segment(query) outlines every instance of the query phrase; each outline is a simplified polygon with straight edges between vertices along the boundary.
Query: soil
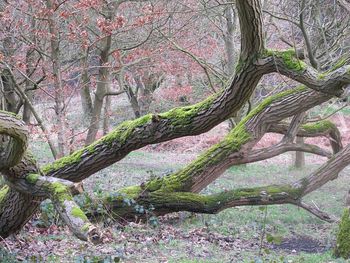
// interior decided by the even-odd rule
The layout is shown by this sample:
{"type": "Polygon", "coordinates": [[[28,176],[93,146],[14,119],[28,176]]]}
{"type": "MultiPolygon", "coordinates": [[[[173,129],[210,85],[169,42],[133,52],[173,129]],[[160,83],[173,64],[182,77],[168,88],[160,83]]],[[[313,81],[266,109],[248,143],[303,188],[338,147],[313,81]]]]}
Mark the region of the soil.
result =
{"type": "Polygon", "coordinates": [[[296,237],[289,238],[282,240],[281,244],[274,244],[270,247],[273,249],[280,250],[286,250],[295,253],[301,252],[312,253],[322,253],[328,250],[328,247],[324,244],[323,244],[319,241],[307,236],[294,236],[296,237]]]}

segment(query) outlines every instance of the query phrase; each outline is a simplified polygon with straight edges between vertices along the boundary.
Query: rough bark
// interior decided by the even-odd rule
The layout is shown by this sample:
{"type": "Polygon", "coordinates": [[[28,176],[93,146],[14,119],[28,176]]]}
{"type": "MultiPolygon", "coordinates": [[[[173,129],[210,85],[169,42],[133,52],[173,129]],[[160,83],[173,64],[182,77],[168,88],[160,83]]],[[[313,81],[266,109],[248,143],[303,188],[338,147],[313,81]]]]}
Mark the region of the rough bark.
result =
{"type": "Polygon", "coordinates": [[[36,209],[39,203],[45,198],[50,198],[54,204],[61,217],[76,236],[84,240],[99,241],[100,235],[98,229],[91,224],[85,215],[73,200],[70,189],[74,186],[72,182],[67,182],[61,179],[40,176],[40,172],[33,157],[26,153],[27,147],[28,131],[22,121],[7,113],[0,113],[0,133],[3,137],[2,144],[2,153],[0,171],[7,183],[0,191],[0,234],[3,238],[20,229],[30,218],[36,209]]]}
{"type": "MultiPolygon", "coordinates": [[[[18,119],[14,116],[6,113],[0,113],[0,133],[3,139],[2,141],[1,148],[0,172],[3,176],[13,167],[13,169],[25,169],[20,174],[26,174],[32,172],[37,172],[36,166],[29,162],[24,164],[23,158],[27,147],[28,132],[25,125],[18,119]]],[[[30,218],[38,205],[37,199],[28,193],[20,193],[6,185],[0,189],[0,234],[2,237],[6,237],[10,234],[19,230],[30,218]]]]}

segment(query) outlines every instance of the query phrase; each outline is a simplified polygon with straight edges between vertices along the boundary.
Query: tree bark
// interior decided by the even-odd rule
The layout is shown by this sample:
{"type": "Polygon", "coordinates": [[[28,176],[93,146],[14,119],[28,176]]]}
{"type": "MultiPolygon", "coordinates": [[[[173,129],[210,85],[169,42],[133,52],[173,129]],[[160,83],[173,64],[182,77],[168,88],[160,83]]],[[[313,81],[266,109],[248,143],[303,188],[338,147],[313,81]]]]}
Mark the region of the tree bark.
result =
{"type": "Polygon", "coordinates": [[[225,50],[226,55],[227,59],[227,68],[226,73],[229,77],[230,76],[234,73],[235,65],[235,60],[234,39],[234,35],[236,28],[236,19],[234,10],[232,6],[228,6],[225,10],[226,27],[226,31],[224,36],[225,50]]]}
{"type": "Polygon", "coordinates": [[[2,70],[1,79],[1,83],[3,92],[4,102],[5,102],[4,109],[9,112],[18,113],[18,108],[19,110],[18,104],[20,100],[16,92],[15,86],[16,84],[12,74],[11,74],[10,70],[6,68],[2,70]]]}
{"type": "Polygon", "coordinates": [[[52,60],[52,66],[54,83],[55,93],[55,109],[56,117],[57,133],[58,149],[57,156],[58,158],[63,157],[66,153],[66,143],[67,145],[66,135],[65,107],[64,89],[62,81],[61,72],[60,49],[59,36],[59,32],[55,20],[54,15],[55,3],[51,0],[46,1],[47,8],[51,10],[54,13],[48,17],[49,28],[50,36],[50,44],[52,60]]]}
{"type": "Polygon", "coordinates": [[[103,135],[107,135],[110,130],[110,122],[111,104],[111,96],[106,96],[104,106],[104,110],[103,127],[103,135]]]}
{"type": "Polygon", "coordinates": [[[84,115],[84,119],[86,123],[90,123],[92,115],[93,110],[92,97],[91,99],[90,88],[90,82],[88,70],[88,61],[87,63],[88,56],[86,55],[82,60],[82,70],[81,83],[80,94],[82,106],[83,113],[84,115]]]}
{"type": "Polygon", "coordinates": [[[103,41],[102,49],[100,53],[100,65],[98,79],[97,87],[93,107],[92,116],[88,132],[85,143],[85,145],[88,145],[95,141],[97,133],[99,129],[102,110],[106,93],[107,93],[110,79],[110,71],[107,64],[109,60],[109,55],[111,47],[112,35],[108,35],[103,41]]]}
{"type": "MultiPolygon", "coordinates": [[[[302,152],[297,151],[296,153],[295,151],[295,154],[294,167],[298,169],[301,169],[305,167],[305,154],[302,152]]],[[[296,140],[297,143],[304,143],[304,139],[301,137],[297,137],[296,140]]]]}

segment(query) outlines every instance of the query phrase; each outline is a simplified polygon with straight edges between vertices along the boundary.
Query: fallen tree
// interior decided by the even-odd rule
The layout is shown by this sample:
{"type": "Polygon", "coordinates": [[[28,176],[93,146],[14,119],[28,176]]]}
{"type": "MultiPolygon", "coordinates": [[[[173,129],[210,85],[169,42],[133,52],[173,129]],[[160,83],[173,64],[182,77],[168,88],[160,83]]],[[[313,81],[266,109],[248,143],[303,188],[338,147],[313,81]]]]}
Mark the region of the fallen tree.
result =
{"type": "MultiPolygon", "coordinates": [[[[179,171],[164,177],[151,179],[138,185],[120,189],[119,194],[109,193],[103,201],[105,206],[112,214],[124,217],[129,217],[137,214],[134,208],[123,203],[123,198],[133,199],[137,204],[147,207],[152,206],[155,214],[162,214],[180,211],[187,211],[203,213],[215,213],[230,207],[246,205],[267,205],[288,203],[302,207],[322,219],[328,221],[333,221],[332,217],[302,201],[303,197],[330,181],[336,179],[338,175],[350,162],[350,145],[343,148],[340,135],[335,125],[328,121],[320,121],[316,123],[304,123],[305,112],[329,100],[334,96],[341,97],[350,80],[350,65],[345,65],[326,72],[319,72],[301,61],[294,50],[267,50],[264,45],[260,0],[237,0],[236,5],[238,10],[242,37],[240,59],[233,76],[226,88],[196,105],[176,108],[164,113],[146,115],[140,118],[122,123],[106,136],[86,147],[43,167],[38,167],[34,158],[27,152],[28,132],[24,124],[14,116],[6,112],[0,112],[1,153],[0,170],[7,183],[0,191],[0,235],[4,238],[20,229],[30,219],[41,200],[48,198],[52,200],[60,216],[78,238],[95,242],[99,241],[101,233],[89,220],[89,216],[98,216],[99,211],[93,211],[86,215],[74,201],[72,196],[77,189],[76,183],[80,182],[102,169],[120,160],[132,151],[147,145],[161,142],[184,136],[200,134],[209,130],[218,124],[234,115],[248,100],[262,77],[267,74],[278,73],[288,77],[303,85],[269,97],[254,109],[220,142],[213,146],[191,163],[179,171]],[[328,161],[318,169],[302,179],[286,185],[272,185],[253,188],[236,189],[212,195],[201,195],[200,191],[215,180],[228,168],[234,165],[254,162],[276,156],[288,151],[302,151],[329,157],[328,161]],[[321,136],[329,136],[333,153],[314,145],[294,142],[296,136],[306,137],[321,136]],[[256,145],[266,132],[275,132],[284,134],[283,139],[277,144],[267,148],[255,149],[256,145]],[[292,118],[289,123],[284,120],[292,118]]],[[[337,247],[341,249],[342,243],[350,241],[343,238],[337,247]]],[[[348,212],[344,214],[343,221],[348,219],[348,212]]],[[[349,231],[343,227],[340,231],[349,231]]],[[[342,253],[337,253],[341,256],[347,256],[342,253]]]]}

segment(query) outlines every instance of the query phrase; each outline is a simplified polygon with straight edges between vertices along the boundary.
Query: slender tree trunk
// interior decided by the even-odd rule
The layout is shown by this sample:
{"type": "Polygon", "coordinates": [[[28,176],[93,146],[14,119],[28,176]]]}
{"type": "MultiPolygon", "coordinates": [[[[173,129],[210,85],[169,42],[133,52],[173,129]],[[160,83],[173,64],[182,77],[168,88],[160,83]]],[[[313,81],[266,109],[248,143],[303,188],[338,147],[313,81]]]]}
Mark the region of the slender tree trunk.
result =
{"type": "Polygon", "coordinates": [[[234,35],[236,28],[236,21],[235,14],[234,10],[232,6],[228,6],[225,11],[226,27],[227,29],[224,36],[225,50],[226,55],[227,59],[227,68],[226,72],[228,76],[232,75],[234,71],[235,65],[235,60],[234,39],[234,35]]]}
{"type": "MultiPolygon", "coordinates": [[[[24,100],[23,115],[23,121],[27,124],[29,124],[31,119],[32,113],[31,109],[29,105],[29,102],[25,101],[24,100]]],[[[30,81],[31,80],[26,79],[25,84],[25,93],[30,102],[34,101],[33,100],[33,97],[34,95],[32,90],[31,89],[33,85],[30,81]]],[[[29,65],[33,65],[33,52],[34,51],[30,50],[27,52],[26,59],[26,64],[29,65]]],[[[34,70],[30,68],[32,67],[27,67],[26,70],[26,75],[29,76],[30,76],[31,70],[34,70]]]]}
{"type": "Polygon", "coordinates": [[[110,130],[110,121],[111,103],[111,96],[106,96],[104,106],[104,111],[103,128],[103,135],[107,135],[110,130]]]}
{"type": "MultiPolygon", "coordinates": [[[[141,115],[141,111],[138,99],[137,98],[137,93],[133,91],[132,87],[124,81],[124,73],[122,69],[118,75],[118,82],[121,89],[124,89],[127,95],[135,116],[135,118],[139,118],[141,115]]],[[[141,84],[143,83],[137,82],[137,84],[141,84]]],[[[141,87],[137,87],[138,89],[141,87]]]]}
{"type": "Polygon", "coordinates": [[[132,90],[132,89],[133,88],[128,85],[126,85],[126,92],[127,94],[132,108],[136,119],[142,116],[141,113],[141,109],[139,103],[139,102],[136,96],[132,90]]]}
{"type": "Polygon", "coordinates": [[[161,83],[161,78],[159,78],[157,74],[153,74],[149,72],[148,72],[145,77],[143,83],[142,83],[140,75],[135,77],[135,81],[137,85],[138,95],[138,99],[140,111],[140,115],[143,116],[149,113],[150,111],[150,107],[153,100],[153,94],[156,89],[158,89],[161,83]]]}
{"type": "Polygon", "coordinates": [[[110,54],[112,36],[108,36],[105,40],[100,55],[100,66],[98,79],[97,88],[95,96],[91,120],[90,125],[85,143],[85,145],[91,144],[95,139],[100,126],[100,122],[103,105],[104,101],[108,88],[110,80],[110,70],[107,64],[109,60],[109,52],[110,54]]]}
{"type": "Polygon", "coordinates": [[[19,97],[17,96],[15,86],[16,84],[10,71],[11,70],[9,70],[5,68],[2,72],[1,77],[1,84],[3,88],[3,93],[5,105],[5,110],[10,112],[17,113],[18,113],[18,109],[19,97]]]}
{"type": "MultiPolygon", "coordinates": [[[[66,135],[65,107],[64,87],[63,86],[61,74],[60,48],[59,41],[59,32],[55,20],[54,13],[48,17],[50,37],[50,43],[52,62],[53,76],[54,80],[55,96],[55,109],[57,130],[58,152],[58,159],[66,154],[66,146],[67,142],[66,135]]],[[[47,0],[47,8],[53,11],[54,9],[54,2],[51,0],[47,0]]]]}
{"type": "Polygon", "coordinates": [[[88,61],[87,63],[88,56],[85,56],[82,60],[82,70],[81,83],[80,94],[84,118],[84,122],[89,123],[90,123],[92,115],[93,110],[92,97],[91,99],[90,88],[90,81],[88,69],[88,61]]]}
{"type": "MultiPolygon", "coordinates": [[[[33,84],[29,79],[25,79],[25,88],[24,93],[25,93],[28,100],[24,99],[23,112],[23,121],[27,124],[29,124],[31,120],[32,114],[32,110],[30,105],[28,104],[32,104],[33,99],[34,97],[33,84]]],[[[36,68],[34,68],[35,50],[33,49],[28,49],[26,55],[26,74],[29,78],[30,77],[35,74],[36,68]]],[[[31,30],[34,30],[36,27],[36,22],[37,20],[33,17],[29,16],[27,23],[31,25],[30,26],[31,30]]],[[[37,36],[33,35],[30,37],[32,42],[35,43],[36,41],[36,37],[37,36]]],[[[30,9],[30,13],[34,10],[30,9]]]]}
{"type": "MultiPolygon", "coordinates": [[[[23,113],[23,121],[28,124],[30,124],[30,122],[32,114],[30,107],[27,102],[24,102],[23,113]]],[[[29,90],[30,91],[26,91],[26,94],[29,100],[32,101],[34,96],[33,91],[29,90]]],[[[26,87],[30,87],[30,84],[26,82],[26,87]]]]}
{"type": "MultiPolygon", "coordinates": [[[[305,166],[305,156],[304,152],[300,152],[298,151],[296,152],[295,153],[295,160],[294,164],[295,168],[300,169],[304,168],[305,166]]],[[[297,137],[296,139],[296,143],[304,143],[304,139],[301,137],[297,137]]]]}

